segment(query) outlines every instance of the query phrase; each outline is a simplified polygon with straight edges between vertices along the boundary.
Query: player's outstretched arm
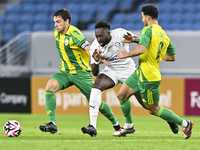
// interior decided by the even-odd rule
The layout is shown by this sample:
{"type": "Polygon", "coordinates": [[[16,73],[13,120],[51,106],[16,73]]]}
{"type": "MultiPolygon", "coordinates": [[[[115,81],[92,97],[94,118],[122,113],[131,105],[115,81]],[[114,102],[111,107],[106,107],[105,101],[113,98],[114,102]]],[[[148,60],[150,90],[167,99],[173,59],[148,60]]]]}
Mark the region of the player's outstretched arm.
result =
{"type": "Polygon", "coordinates": [[[136,35],[132,36],[131,33],[127,32],[127,34],[125,34],[124,33],[123,38],[127,39],[121,42],[126,43],[133,43],[131,42],[139,43],[139,39],[141,39],[137,36],[136,35]]]}
{"type": "Polygon", "coordinates": [[[94,57],[95,63],[91,64],[92,72],[94,76],[97,76],[99,73],[99,65],[101,57],[101,50],[95,49],[95,50],[92,55],[93,59],[94,57]]]}

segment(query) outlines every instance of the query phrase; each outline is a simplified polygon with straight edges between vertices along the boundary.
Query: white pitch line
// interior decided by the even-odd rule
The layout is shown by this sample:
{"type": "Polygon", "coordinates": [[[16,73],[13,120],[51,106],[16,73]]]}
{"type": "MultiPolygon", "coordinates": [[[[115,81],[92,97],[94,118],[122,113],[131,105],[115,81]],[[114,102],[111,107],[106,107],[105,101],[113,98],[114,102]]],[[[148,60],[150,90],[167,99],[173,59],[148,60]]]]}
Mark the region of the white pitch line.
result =
{"type": "MultiPolygon", "coordinates": [[[[172,139],[164,140],[145,140],[147,139],[139,140],[133,140],[135,139],[129,140],[117,140],[113,139],[115,140],[40,140],[42,141],[34,140],[30,141],[33,142],[123,142],[121,141],[126,142],[135,142],[133,141],[138,142],[148,142],[157,141],[155,142],[160,141],[174,142],[181,141],[179,142],[183,142],[187,141],[183,139],[184,140],[170,140],[172,139]]],[[[189,141],[192,142],[200,142],[200,140],[194,140],[190,139],[192,140],[187,140],[189,143],[189,141]]],[[[21,140],[21,142],[30,142],[27,140],[21,140]]],[[[0,140],[0,142],[4,142],[3,141],[5,142],[5,140],[0,140]]]]}

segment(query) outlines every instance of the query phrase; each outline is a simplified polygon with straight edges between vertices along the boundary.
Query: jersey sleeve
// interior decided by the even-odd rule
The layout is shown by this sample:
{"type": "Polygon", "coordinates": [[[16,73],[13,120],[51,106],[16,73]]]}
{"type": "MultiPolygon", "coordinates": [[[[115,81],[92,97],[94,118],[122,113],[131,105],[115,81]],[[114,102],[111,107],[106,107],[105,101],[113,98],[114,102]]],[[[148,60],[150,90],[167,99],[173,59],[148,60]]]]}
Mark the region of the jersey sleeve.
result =
{"type": "Polygon", "coordinates": [[[87,46],[90,45],[88,41],[86,39],[81,32],[76,31],[72,31],[74,32],[71,32],[73,41],[75,44],[83,49],[87,46]]]}
{"type": "Polygon", "coordinates": [[[170,55],[175,55],[176,53],[176,51],[170,39],[170,43],[167,49],[167,53],[166,51],[167,55],[172,56],[170,55]]]}
{"type": "Polygon", "coordinates": [[[142,32],[141,33],[139,44],[144,45],[146,48],[148,46],[150,41],[152,37],[152,27],[147,27],[149,28],[143,28],[142,32]]]}

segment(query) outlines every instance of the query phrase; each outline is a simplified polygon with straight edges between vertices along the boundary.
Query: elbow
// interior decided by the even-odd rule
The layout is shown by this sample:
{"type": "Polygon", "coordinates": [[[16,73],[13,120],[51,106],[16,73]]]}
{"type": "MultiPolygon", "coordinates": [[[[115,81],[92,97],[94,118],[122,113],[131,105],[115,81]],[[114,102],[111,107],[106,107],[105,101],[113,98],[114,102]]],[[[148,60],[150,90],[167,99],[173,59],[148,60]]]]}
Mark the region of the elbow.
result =
{"type": "Polygon", "coordinates": [[[171,61],[175,61],[176,58],[175,55],[172,55],[171,57],[171,61]]]}

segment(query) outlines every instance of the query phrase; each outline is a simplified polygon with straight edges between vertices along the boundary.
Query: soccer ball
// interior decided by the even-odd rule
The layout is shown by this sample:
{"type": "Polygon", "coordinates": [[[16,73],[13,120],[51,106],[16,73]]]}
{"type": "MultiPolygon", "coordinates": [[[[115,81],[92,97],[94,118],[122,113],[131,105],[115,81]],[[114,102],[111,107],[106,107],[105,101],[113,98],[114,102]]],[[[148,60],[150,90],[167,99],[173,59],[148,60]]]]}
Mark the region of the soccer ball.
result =
{"type": "Polygon", "coordinates": [[[21,124],[17,121],[15,120],[10,120],[6,122],[3,128],[4,132],[5,135],[9,137],[18,137],[20,134],[22,130],[21,124]]]}

